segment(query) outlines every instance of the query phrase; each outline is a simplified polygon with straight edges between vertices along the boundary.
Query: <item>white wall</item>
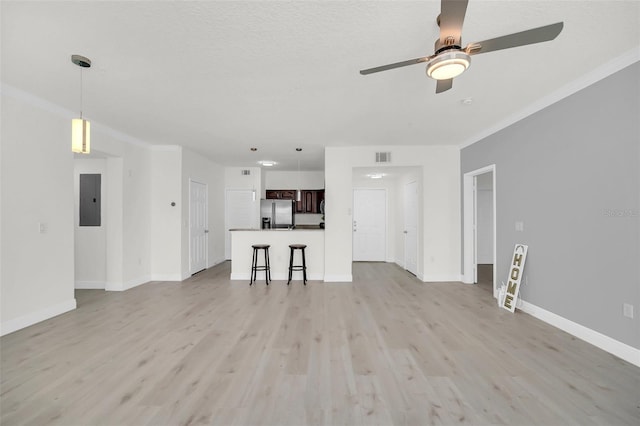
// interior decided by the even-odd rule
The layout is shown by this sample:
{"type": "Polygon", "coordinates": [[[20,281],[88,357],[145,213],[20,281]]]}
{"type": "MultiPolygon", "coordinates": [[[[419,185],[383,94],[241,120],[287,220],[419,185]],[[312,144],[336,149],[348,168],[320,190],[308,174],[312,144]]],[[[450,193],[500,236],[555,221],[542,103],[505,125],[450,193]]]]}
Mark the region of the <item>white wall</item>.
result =
{"type": "Polygon", "coordinates": [[[423,273],[421,277],[424,281],[447,281],[460,279],[460,204],[459,151],[457,147],[432,146],[370,146],[366,147],[327,147],[325,151],[325,177],[326,181],[325,194],[326,205],[325,250],[325,281],[351,281],[352,245],[352,175],[354,167],[375,167],[375,151],[391,151],[393,162],[388,166],[416,166],[422,168],[422,184],[421,201],[423,213],[423,227],[422,232],[423,252],[419,262],[422,266],[423,273]]]}
{"type": "Polygon", "coordinates": [[[107,179],[107,161],[103,158],[88,158],[84,159],[75,157],[74,162],[74,237],[75,289],[105,289],[107,277],[106,264],[107,259],[106,248],[106,233],[107,191],[106,187],[107,179]],[[101,174],[101,226],[79,226],[79,182],[80,174],[101,174]]]}
{"type": "Polygon", "coordinates": [[[92,123],[92,148],[107,155],[107,193],[108,197],[107,220],[107,290],[122,291],[147,282],[151,280],[151,246],[150,242],[151,218],[151,152],[148,145],[131,139],[97,123],[92,123]]]}
{"type": "Polygon", "coordinates": [[[320,171],[283,171],[267,170],[265,173],[265,189],[271,189],[275,190],[286,189],[292,189],[315,190],[324,189],[324,172],[320,171]]]}
{"type": "Polygon", "coordinates": [[[48,111],[54,107],[43,102],[35,106],[26,94],[3,85],[1,102],[0,199],[1,266],[0,277],[1,334],[6,334],[75,308],[74,287],[73,173],[73,155],[70,149],[70,120],[48,111]],[[39,224],[43,225],[41,233],[39,224]]]}
{"type": "Polygon", "coordinates": [[[151,212],[150,223],[151,229],[150,236],[152,281],[178,281],[182,279],[181,243],[182,233],[182,189],[181,185],[182,173],[182,149],[178,146],[159,146],[151,149],[151,212]],[[175,206],[170,205],[175,202],[175,206]]]}

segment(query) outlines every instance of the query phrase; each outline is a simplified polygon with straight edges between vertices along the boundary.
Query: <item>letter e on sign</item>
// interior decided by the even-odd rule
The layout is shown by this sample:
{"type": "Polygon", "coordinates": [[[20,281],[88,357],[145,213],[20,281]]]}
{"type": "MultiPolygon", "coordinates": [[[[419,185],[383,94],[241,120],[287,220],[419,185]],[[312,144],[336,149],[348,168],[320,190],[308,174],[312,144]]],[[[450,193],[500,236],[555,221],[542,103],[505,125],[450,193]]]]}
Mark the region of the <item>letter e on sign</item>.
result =
{"type": "Polygon", "coordinates": [[[516,244],[514,250],[514,254],[512,258],[512,262],[509,268],[508,280],[508,284],[505,295],[504,300],[501,301],[500,306],[513,313],[515,311],[517,296],[518,296],[520,284],[527,254],[528,245],[516,244]]]}

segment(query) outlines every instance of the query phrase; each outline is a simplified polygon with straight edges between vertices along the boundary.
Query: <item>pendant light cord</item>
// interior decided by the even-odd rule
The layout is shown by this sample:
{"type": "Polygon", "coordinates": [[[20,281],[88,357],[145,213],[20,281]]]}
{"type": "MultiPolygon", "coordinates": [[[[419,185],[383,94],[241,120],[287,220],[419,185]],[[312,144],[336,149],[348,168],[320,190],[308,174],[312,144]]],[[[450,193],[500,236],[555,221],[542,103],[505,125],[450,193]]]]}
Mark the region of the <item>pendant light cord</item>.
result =
{"type": "Polygon", "coordinates": [[[80,67],[80,117],[82,120],[83,116],[83,78],[82,67],[80,67]]]}

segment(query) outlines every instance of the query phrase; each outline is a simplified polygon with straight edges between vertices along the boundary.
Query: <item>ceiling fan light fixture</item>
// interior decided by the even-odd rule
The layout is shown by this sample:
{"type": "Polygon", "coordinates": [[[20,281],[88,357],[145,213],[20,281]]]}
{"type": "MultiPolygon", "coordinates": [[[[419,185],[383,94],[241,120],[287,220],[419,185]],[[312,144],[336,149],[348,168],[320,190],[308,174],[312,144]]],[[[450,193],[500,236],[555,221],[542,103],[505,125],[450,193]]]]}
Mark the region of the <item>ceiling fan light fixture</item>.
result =
{"type": "Polygon", "coordinates": [[[439,54],[427,63],[426,73],[431,78],[438,80],[447,80],[458,76],[464,72],[470,65],[470,56],[462,51],[448,51],[439,54]]]}

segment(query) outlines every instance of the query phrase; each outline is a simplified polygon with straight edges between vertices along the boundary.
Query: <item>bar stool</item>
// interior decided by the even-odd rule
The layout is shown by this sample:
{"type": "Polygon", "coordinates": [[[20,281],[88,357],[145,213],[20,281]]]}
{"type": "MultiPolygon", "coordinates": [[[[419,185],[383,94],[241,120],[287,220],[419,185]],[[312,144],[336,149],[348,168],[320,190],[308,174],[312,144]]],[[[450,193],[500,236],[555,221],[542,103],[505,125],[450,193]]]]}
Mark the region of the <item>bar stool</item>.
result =
{"type": "Polygon", "coordinates": [[[303,279],[304,285],[306,285],[307,279],[306,272],[306,268],[305,249],[307,246],[303,244],[289,244],[290,252],[290,260],[289,264],[288,285],[292,279],[292,271],[303,271],[303,279]],[[293,265],[294,254],[294,250],[301,250],[302,258],[302,265],[293,265]]]}
{"type": "Polygon", "coordinates": [[[252,246],[253,252],[250,287],[255,280],[256,282],[257,271],[265,271],[265,279],[267,286],[271,280],[270,271],[269,253],[269,249],[270,245],[264,244],[257,244],[252,246]],[[264,250],[264,265],[258,266],[258,250],[264,250]]]}

